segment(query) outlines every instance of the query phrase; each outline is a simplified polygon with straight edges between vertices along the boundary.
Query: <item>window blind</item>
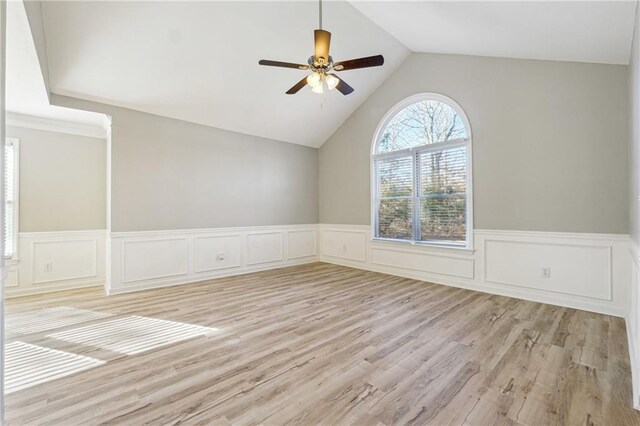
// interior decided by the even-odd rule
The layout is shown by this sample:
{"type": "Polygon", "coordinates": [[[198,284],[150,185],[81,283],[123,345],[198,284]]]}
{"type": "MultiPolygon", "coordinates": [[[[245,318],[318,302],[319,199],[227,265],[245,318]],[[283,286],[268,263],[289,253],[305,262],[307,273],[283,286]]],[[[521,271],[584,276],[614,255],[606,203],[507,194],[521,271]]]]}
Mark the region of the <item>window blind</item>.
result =
{"type": "Polygon", "coordinates": [[[375,170],[377,194],[376,200],[377,208],[377,214],[376,233],[378,238],[411,239],[413,234],[413,210],[414,176],[413,156],[408,156],[389,158],[380,158],[375,161],[375,170]]]}
{"type": "Polygon", "coordinates": [[[419,218],[420,226],[419,240],[430,240],[450,242],[464,242],[466,238],[466,203],[467,159],[466,146],[431,152],[422,152],[417,154],[420,180],[419,191],[420,214],[419,218]]]}
{"type": "Polygon", "coordinates": [[[11,143],[5,144],[4,159],[4,192],[5,196],[4,215],[4,254],[5,258],[11,258],[14,254],[14,240],[15,234],[14,226],[15,180],[15,148],[11,143]]]}

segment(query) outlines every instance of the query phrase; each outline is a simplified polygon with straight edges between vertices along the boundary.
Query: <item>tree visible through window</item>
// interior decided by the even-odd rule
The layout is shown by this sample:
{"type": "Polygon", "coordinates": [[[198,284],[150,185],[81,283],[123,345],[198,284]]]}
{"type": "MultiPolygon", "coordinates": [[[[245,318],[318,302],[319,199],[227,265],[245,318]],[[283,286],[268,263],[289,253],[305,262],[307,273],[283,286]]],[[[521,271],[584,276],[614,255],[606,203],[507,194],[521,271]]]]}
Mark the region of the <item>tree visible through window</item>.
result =
{"type": "Polygon", "coordinates": [[[467,217],[470,198],[468,168],[469,132],[461,110],[438,96],[422,95],[417,101],[402,104],[382,125],[377,137],[373,156],[375,228],[374,233],[377,238],[430,242],[442,244],[468,245],[467,217]]]}

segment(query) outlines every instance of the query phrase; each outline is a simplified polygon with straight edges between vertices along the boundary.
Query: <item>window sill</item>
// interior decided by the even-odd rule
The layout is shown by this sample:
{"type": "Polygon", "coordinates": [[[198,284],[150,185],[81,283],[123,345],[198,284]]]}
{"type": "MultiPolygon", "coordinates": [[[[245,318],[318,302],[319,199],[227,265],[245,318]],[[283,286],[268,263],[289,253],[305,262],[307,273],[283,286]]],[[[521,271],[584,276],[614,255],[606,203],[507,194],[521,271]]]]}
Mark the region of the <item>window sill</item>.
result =
{"type": "Polygon", "coordinates": [[[438,252],[442,253],[446,252],[472,256],[475,252],[475,250],[466,246],[459,246],[447,244],[438,244],[423,242],[408,241],[391,239],[377,238],[371,238],[372,246],[401,248],[411,250],[415,250],[427,252],[438,252]]]}
{"type": "Polygon", "coordinates": [[[9,258],[4,259],[4,264],[7,266],[11,266],[18,265],[20,261],[20,259],[16,257],[17,258],[9,258]]]}

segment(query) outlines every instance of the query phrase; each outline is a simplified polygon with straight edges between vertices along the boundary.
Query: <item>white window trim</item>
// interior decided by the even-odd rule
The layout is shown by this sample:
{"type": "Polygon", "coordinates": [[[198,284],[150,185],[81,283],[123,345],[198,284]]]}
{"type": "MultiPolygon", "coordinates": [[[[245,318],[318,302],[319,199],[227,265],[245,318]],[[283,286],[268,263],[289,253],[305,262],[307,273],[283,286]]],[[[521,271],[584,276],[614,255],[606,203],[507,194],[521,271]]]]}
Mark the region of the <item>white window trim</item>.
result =
{"type": "Polygon", "coordinates": [[[19,154],[20,148],[19,139],[10,137],[7,137],[5,143],[13,145],[14,165],[14,172],[15,176],[14,183],[13,221],[13,255],[9,258],[5,258],[5,261],[10,262],[18,262],[19,260],[18,252],[19,218],[19,196],[20,198],[19,189],[19,154]]]}
{"type": "Polygon", "coordinates": [[[370,165],[371,199],[371,236],[373,241],[429,246],[434,248],[464,250],[473,250],[474,245],[473,238],[473,192],[472,129],[466,114],[460,105],[452,99],[442,94],[425,92],[413,95],[402,100],[393,106],[383,117],[376,128],[371,146],[370,165]],[[419,241],[381,238],[376,237],[377,211],[377,180],[375,174],[375,161],[380,158],[390,158],[410,154],[415,155],[416,152],[440,151],[444,148],[451,147],[464,144],[467,148],[466,201],[466,244],[462,245],[442,243],[435,241],[419,241]],[[467,131],[467,138],[453,140],[396,151],[389,153],[378,153],[377,148],[380,137],[390,120],[403,109],[414,103],[429,100],[438,101],[450,105],[462,120],[467,131]]]}

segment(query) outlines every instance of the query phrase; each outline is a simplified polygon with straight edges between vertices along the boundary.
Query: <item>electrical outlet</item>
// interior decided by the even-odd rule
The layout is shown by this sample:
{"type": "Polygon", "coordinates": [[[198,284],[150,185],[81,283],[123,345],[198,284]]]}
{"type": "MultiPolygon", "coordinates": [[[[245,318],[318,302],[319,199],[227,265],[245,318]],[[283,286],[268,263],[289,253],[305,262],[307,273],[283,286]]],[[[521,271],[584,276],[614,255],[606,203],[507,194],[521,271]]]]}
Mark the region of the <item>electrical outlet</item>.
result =
{"type": "Polygon", "coordinates": [[[223,253],[221,253],[217,255],[216,259],[219,261],[223,261],[225,258],[225,254],[223,253]]]}
{"type": "Polygon", "coordinates": [[[44,272],[53,272],[53,262],[48,262],[44,264],[44,272]]]}
{"type": "Polygon", "coordinates": [[[551,268],[547,266],[541,268],[541,277],[544,278],[550,278],[550,273],[551,275],[550,269],[551,268]]]}
{"type": "Polygon", "coordinates": [[[346,253],[347,251],[347,245],[345,244],[343,244],[342,251],[346,253]]]}

